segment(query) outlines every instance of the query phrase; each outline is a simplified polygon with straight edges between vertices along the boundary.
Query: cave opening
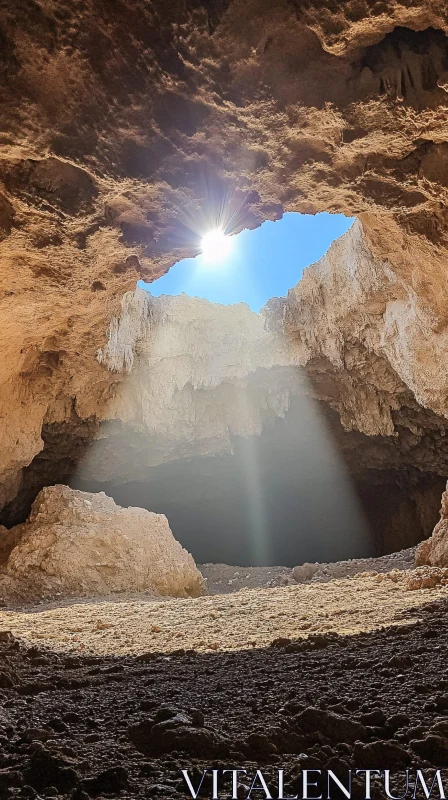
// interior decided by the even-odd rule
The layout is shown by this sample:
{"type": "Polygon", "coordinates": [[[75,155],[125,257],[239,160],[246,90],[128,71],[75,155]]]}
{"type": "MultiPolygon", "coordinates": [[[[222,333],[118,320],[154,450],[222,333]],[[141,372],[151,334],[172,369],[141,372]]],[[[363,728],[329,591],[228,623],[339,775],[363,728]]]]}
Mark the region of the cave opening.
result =
{"type": "Polygon", "coordinates": [[[151,283],[140,281],[138,285],[154,296],[168,295],[175,296],[185,294],[225,305],[244,302],[256,313],[273,297],[283,296],[299,281],[305,268],[318,261],[328,250],[333,242],[349,230],[354,221],[354,217],[332,213],[304,214],[290,211],[277,220],[268,220],[253,230],[246,229],[234,235],[225,235],[226,228],[214,227],[201,232],[200,246],[202,251],[197,257],[180,260],[162,277],[151,283]]]}

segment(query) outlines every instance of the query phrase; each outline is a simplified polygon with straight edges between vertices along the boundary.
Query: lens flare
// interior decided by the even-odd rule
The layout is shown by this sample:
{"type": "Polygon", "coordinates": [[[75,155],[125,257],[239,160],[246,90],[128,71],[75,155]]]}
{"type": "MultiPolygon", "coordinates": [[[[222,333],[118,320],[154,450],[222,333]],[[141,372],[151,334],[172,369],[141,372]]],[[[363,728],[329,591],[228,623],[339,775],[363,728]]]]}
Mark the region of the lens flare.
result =
{"type": "Polygon", "coordinates": [[[219,261],[225,258],[231,251],[231,244],[230,237],[225,234],[222,230],[216,229],[210,231],[203,236],[201,243],[201,251],[203,256],[209,261],[219,261]]]}

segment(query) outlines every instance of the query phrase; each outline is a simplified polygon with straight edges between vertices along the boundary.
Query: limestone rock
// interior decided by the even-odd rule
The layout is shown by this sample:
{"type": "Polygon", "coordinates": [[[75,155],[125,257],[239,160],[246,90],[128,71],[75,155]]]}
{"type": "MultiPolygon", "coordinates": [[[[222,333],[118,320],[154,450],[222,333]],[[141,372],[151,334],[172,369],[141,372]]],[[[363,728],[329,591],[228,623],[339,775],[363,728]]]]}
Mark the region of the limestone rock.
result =
{"type": "Polygon", "coordinates": [[[448,567],[448,482],[447,489],[442,496],[441,516],[440,520],[435,527],[431,537],[427,540],[421,543],[417,549],[415,559],[418,566],[426,565],[448,567]]]}
{"type": "Polygon", "coordinates": [[[133,368],[118,388],[107,415],[119,424],[105,423],[101,434],[83,461],[81,472],[83,479],[109,480],[121,470],[128,479],[141,480],[148,467],[196,455],[213,455],[232,451],[232,437],[260,435],[267,421],[286,415],[291,389],[300,390],[300,376],[287,369],[293,362],[281,336],[266,330],[264,318],[242,303],[226,306],[186,295],[154,297],[141,288],[124,296],[121,315],[111,326],[107,347],[97,356],[111,370],[133,368]],[[130,446],[134,451],[131,467],[129,456],[130,446]],[[133,442],[137,430],[140,446],[133,442]]]}
{"type": "Polygon", "coordinates": [[[122,508],[102,492],[97,494],[78,491],[62,485],[42,489],[35,501],[28,522],[14,529],[14,533],[19,535],[19,542],[12,551],[0,577],[0,593],[4,599],[46,597],[58,595],[104,594],[111,592],[133,592],[147,590],[162,595],[171,595],[179,597],[198,596],[203,593],[203,580],[191,556],[173,537],[166,517],[138,508],[122,508]]]}
{"type": "Polygon", "coordinates": [[[298,583],[304,583],[310,580],[313,576],[318,570],[318,564],[312,564],[307,562],[297,566],[293,569],[292,573],[294,580],[298,583]]]}

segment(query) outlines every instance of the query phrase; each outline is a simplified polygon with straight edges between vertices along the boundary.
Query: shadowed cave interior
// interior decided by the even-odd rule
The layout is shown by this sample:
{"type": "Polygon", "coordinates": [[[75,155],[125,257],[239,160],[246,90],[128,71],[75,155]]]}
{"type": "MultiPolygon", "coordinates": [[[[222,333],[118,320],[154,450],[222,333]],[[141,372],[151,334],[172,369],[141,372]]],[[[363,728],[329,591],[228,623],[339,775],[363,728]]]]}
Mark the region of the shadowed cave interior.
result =
{"type": "MultiPolygon", "coordinates": [[[[399,444],[390,437],[369,437],[357,431],[345,432],[336,413],[317,401],[311,404],[296,396],[285,418],[271,421],[259,437],[233,437],[234,452],[210,457],[198,456],[149,467],[145,461],[149,445],[138,432],[118,423],[108,423],[107,434],[101,438],[102,427],[91,421],[72,420],[70,424],[48,426],[43,432],[45,447],[25,471],[19,499],[4,508],[0,521],[8,527],[26,520],[33,500],[43,486],[61,482],[83,491],[104,492],[122,506],[138,506],[167,516],[174,535],[199,563],[214,562],[246,566],[296,565],[308,561],[330,561],[382,555],[412,546],[429,536],[438,518],[445,478],[435,471],[425,472],[402,461],[409,445],[403,430],[399,444]],[[86,477],[83,464],[92,448],[99,462],[113,464],[114,479],[101,481],[86,477]]],[[[435,446],[433,441],[419,444],[422,453],[435,446]]]]}

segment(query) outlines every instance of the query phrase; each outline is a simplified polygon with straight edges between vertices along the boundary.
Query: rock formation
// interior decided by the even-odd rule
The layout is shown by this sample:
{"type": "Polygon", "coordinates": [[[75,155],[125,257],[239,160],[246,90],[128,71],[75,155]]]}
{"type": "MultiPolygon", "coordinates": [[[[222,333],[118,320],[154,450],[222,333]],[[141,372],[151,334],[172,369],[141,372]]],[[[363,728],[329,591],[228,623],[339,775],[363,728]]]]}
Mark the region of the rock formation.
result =
{"type": "Polygon", "coordinates": [[[166,517],[138,508],[121,508],[103,493],[95,494],[76,491],[60,485],[42,489],[35,501],[28,521],[9,532],[15,537],[15,544],[0,572],[0,595],[4,601],[41,599],[58,596],[103,595],[112,592],[133,592],[145,590],[157,594],[181,597],[198,596],[203,592],[203,580],[192,558],[172,536],[166,517]]]}
{"type": "MultiPolygon", "coordinates": [[[[57,3],[57,8],[29,0],[7,1],[0,14],[1,65],[3,90],[0,177],[1,328],[0,403],[0,505],[7,525],[25,518],[30,501],[43,484],[61,480],[83,457],[90,440],[108,435],[100,421],[117,419],[116,398],[145,330],[128,328],[122,354],[109,345],[118,336],[121,299],[141,275],[151,280],[164,273],[177,259],[197,253],[200,235],[218,223],[230,233],[281,217],[283,211],[342,211],[360,218],[355,231],[303,279],[302,286],[267,311],[269,327],[287,336],[289,361],[303,366],[314,393],[334,431],[354,434],[348,445],[356,475],[371,467],[373,488],[381,474],[404,493],[424,476],[447,475],[444,439],[447,413],[446,354],[447,307],[446,256],[448,14],[442,1],[328,4],[279,0],[195,0],[142,4],[124,0],[109,4],[57,3]]],[[[234,422],[229,414],[217,435],[204,425],[196,452],[185,426],[180,435],[188,447],[175,444],[172,455],[220,451],[234,422]]],[[[264,395],[274,417],[283,401],[271,390],[264,395]]],[[[251,428],[261,427],[251,410],[251,428]]]]}
{"type": "Polygon", "coordinates": [[[243,303],[226,306],[187,296],[155,298],[141,288],[125,296],[121,318],[113,322],[107,346],[97,357],[111,369],[126,370],[126,363],[134,366],[117,388],[114,400],[110,405],[108,418],[120,423],[119,427],[105,426],[106,435],[101,435],[82,466],[83,476],[106,481],[118,473],[117,462],[112,471],[104,454],[113,450],[115,460],[126,459],[125,475],[136,480],[144,467],[196,455],[212,455],[232,451],[232,437],[260,435],[267,420],[284,416],[289,406],[289,395],[292,390],[300,391],[301,377],[288,369],[294,364],[295,357],[289,353],[283,336],[266,330],[263,318],[243,303]],[[140,446],[133,468],[126,455],[130,428],[146,438],[146,447],[140,446]]]}
{"type": "Polygon", "coordinates": [[[415,561],[418,566],[427,565],[448,567],[448,483],[447,489],[442,496],[442,502],[440,514],[440,520],[435,527],[431,537],[420,544],[416,551],[415,561]]]}
{"type": "MultiPolygon", "coordinates": [[[[355,286],[367,282],[364,273],[373,271],[360,226],[356,224],[306,275],[285,301],[272,301],[260,316],[243,304],[225,307],[187,296],[155,298],[140,290],[125,296],[121,317],[112,323],[108,344],[97,356],[111,369],[129,370],[110,407],[110,420],[99,428],[94,442],[76,468],[83,488],[104,489],[123,504],[143,505],[166,513],[178,537],[190,530],[185,542],[206,560],[242,559],[244,551],[242,533],[248,526],[242,506],[252,504],[254,490],[265,498],[263,505],[273,509],[281,502],[279,516],[264,510],[272,538],[286,543],[276,556],[289,564],[294,541],[305,540],[320,527],[347,541],[346,549],[333,552],[337,559],[371,552],[362,531],[365,526],[349,495],[355,488],[374,533],[376,553],[415,544],[432,530],[448,465],[443,435],[446,420],[423,410],[387,360],[380,344],[367,360],[366,330],[374,341],[384,342],[383,318],[372,317],[369,328],[362,313],[357,313],[355,286]],[[326,356],[339,342],[324,289],[311,300],[309,286],[318,281],[340,287],[339,327],[344,323],[351,346],[341,345],[339,359],[326,356]],[[303,292],[314,313],[300,328],[300,312],[294,329],[288,321],[293,297],[303,292]],[[238,529],[240,552],[202,549],[211,536],[228,545],[238,529]],[[318,502],[323,517],[318,521],[310,506],[318,502]],[[271,488],[281,482],[284,488],[280,495],[271,488]],[[337,486],[339,510],[331,498],[337,486]]],[[[314,558],[329,558],[328,552],[316,552],[314,558]]],[[[394,346],[403,347],[397,331],[394,346]]]]}
{"type": "MultiPolygon", "coordinates": [[[[425,334],[415,326],[410,340],[407,326],[386,326],[384,315],[368,304],[372,286],[381,288],[383,303],[394,308],[395,284],[386,282],[386,266],[370,255],[360,223],[356,223],[283,299],[272,300],[259,316],[243,304],[227,307],[185,296],[155,298],[141,289],[125,294],[120,315],[111,319],[107,343],[95,354],[105,371],[121,378],[102,414],[106,418],[101,424],[96,419],[43,426],[44,449],[24,472],[17,500],[4,507],[3,520],[10,525],[25,519],[30,505],[41,486],[78,477],[75,485],[85,490],[105,491],[123,505],[138,505],[166,513],[177,536],[203,560],[268,561],[268,554],[237,553],[232,550],[202,549],[212,530],[217,541],[228,544],[237,531],[263,527],[259,519],[248,523],[244,506],[251,503],[256,492],[270,508],[281,502],[284,518],[271,516],[265,524],[285,546],[270,556],[277,561],[358,557],[415,545],[433,528],[448,462],[444,436],[446,420],[418,403],[397,353],[408,351],[407,363],[412,366],[415,386],[423,394],[432,388],[434,401],[437,384],[418,361],[418,344],[425,334]],[[290,552],[298,539],[316,538],[319,528],[327,529],[327,538],[347,541],[333,551],[330,541],[318,551],[290,552]],[[352,494],[357,494],[376,543],[369,546],[363,519],[353,503],[352,494]],[[282,499],[270,487],[283,482],[282,499]],[[318,503],[322,519],[309,506],[318,503]],[[316,487],[304,489],[313,475],[316,487]],[[299,464],[307,462],[306,474],[299,464]]],[[[442,348],[433,337],[434,358],[439,358],[442,348]]]]}

